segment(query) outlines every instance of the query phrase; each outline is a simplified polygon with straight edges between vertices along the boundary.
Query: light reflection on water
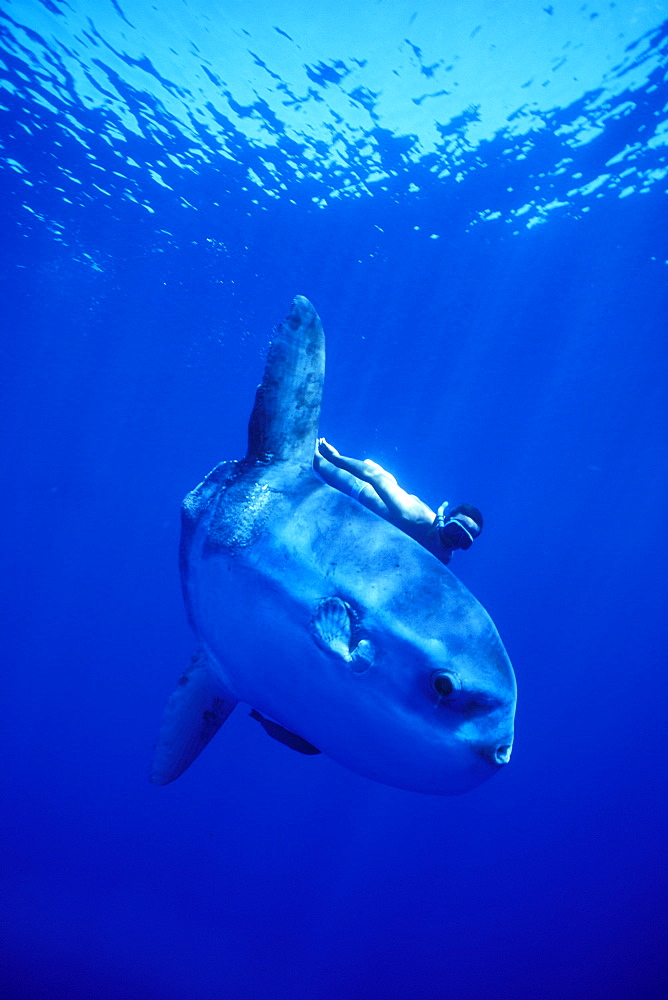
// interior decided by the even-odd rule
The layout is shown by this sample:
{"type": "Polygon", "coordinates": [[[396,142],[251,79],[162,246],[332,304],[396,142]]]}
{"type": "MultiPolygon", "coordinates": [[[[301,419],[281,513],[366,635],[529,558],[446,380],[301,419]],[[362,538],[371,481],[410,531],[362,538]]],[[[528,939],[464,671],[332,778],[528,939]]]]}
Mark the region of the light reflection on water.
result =
{"type": "Polygon", "coordinates": [[[2,167],[21,176],[25,209],[40,214],[32,192],[41,179],[17,151],[29,135],[43,134],[42,153],[56,159],[62,184],[49,187],[68,204],[98,196],[133,201],[154,213],[158,187],[191,209],[186,195],[174,192],[175,178],[213,166],[227,179],[220,192],[247,198],[251,212],[302,195],[322,209],[337,199],[385,194],[395,200],[416,198],[432,183],[454,187],[493,166],[495,179],[478,190],[470,224],[506,222],[516,230],[546,222],[553,212],[580,215],[594,198],[636,196],[665,181],[668,123],[661,94],[668,42],[668,4],[595,10],[579,3],[513,5],[512,10],[482,2],[452,3],[446,15],[415,11],[413,3],[393,3],[391,13],[373,3],[339,4],[339,19],[295,3],[226,4],[224,15],[212,15],[209,3],[163,4],[129,12],[119,2],[79,4],[76,12],[61,0],[13,3],[1,17],[7,136],[2,167]],[[94,140],[103,139],[116,160],[114,171],[101,164],[94,140]],[[84,155],[85,177],[81,160],[62,153],[70,148],[84,155]]]}

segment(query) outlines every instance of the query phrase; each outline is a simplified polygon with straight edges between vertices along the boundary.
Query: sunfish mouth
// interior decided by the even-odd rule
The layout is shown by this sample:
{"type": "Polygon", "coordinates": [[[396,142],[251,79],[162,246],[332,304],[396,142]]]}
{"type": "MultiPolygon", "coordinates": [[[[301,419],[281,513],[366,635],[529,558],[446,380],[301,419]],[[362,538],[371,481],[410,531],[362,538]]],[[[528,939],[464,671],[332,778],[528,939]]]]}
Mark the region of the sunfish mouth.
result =
{"type": "Polygon", "coordinates": [[[513,744],[511,740],[501,743],[492,745],[480,746],[478,753],[490,763],[494,765],[502,766],[509,763],[511,757],[513,744]]]}
{"type": "Polygon", "coordinates": [[[502,765],[507,764],[510,760],[512,752],[512,743],[508,743],[499,746],[495,749],[494,754],[495,762],[502,765]]]}

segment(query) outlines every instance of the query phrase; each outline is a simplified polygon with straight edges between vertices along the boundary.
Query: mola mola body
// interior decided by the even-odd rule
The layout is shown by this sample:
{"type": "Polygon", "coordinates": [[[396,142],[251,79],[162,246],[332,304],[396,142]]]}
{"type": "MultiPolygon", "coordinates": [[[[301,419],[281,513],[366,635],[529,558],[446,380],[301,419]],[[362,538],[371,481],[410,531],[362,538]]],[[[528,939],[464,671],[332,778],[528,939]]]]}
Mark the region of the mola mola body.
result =
{"type": "Polygon", "coordinates": [[[239,701],[276,723],[276,731],[296,735],[293,744],[284,736],[277,737],[305,753],[319,751],[362,775],[400,788],[436,794],[455,794],[469,790],[497,772],[510,759],[516,691],[512,667],[493,623],[484,609],[445,565],[396,527],[319,480],[312,468],[324,376],[324,336],[319,318],[306,298],[296,297],[289,315],[274,336],[250,420],[248,453],[242,461],[219,464],[184,501],[181,567],[186,608],[200,646],[168,704],[154,759],[153,781],[164,785],[186,770],[239,701]]]}

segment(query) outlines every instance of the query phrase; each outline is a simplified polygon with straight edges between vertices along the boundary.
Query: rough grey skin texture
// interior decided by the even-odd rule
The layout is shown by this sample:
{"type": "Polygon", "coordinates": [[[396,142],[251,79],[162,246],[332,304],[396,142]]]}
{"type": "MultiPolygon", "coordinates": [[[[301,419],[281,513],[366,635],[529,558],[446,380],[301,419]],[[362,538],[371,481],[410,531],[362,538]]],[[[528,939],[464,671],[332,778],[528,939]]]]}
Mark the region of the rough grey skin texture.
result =
{"type": "Polygon", "coordinates": [[[320,481],[311,468],[324,379],[324,333],[310,302],[299,296],[272,342],[250,420],[248,452],[244,460],[219,464],[184,501],[181,566],[186,609],[200,646],[167,707],[154,761],[153,780],[163,785],[184,772],[239,702],[245,702],[272,723],[264,727],[294,749],[310,746],[366,777],[410,790],[450,795],[471,789],[498,771],[510,759],[516,691],[512,668],[493,623],[479,603],[445,566],[402,531],[320,481]]]}

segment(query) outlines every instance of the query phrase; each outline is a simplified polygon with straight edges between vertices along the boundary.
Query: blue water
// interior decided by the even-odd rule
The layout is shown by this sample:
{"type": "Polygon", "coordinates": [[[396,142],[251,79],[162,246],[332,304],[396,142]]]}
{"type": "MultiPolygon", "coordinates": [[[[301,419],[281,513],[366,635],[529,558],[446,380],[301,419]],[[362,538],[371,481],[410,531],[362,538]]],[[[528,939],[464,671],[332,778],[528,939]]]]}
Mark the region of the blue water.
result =
{"type": "Polygon", "coordinates": [[[384,1000],[658,999],[668,994],[666,931],[666,446],[665,381],[668,253],[666,74],[668,3],[501,2],[289,3],[109,3],[20,0],[0,10],[2,59],[0,180],[4,487],[2,860],[0,996],[9,1000],[62,998],[384,1000]],[[321,431],[343,452],[376,459],[434,507],[445,497],[477,503],[485,515],[485,533],[452,567],[493,616],[515,667],[519,693],[514,759],[495,779],[461,798],[429,797],[374,784],[324,758],[303,757],[272,740],[239,709],[185,776],[164,789],[148,784],[150,758],[164,703],[194,649],[181,604],[176,558],[180,500],[216,462],[244,454],[246,425],[269,336],[298,292],[312,299],[326,327],[328,370],[321,431]]]}

